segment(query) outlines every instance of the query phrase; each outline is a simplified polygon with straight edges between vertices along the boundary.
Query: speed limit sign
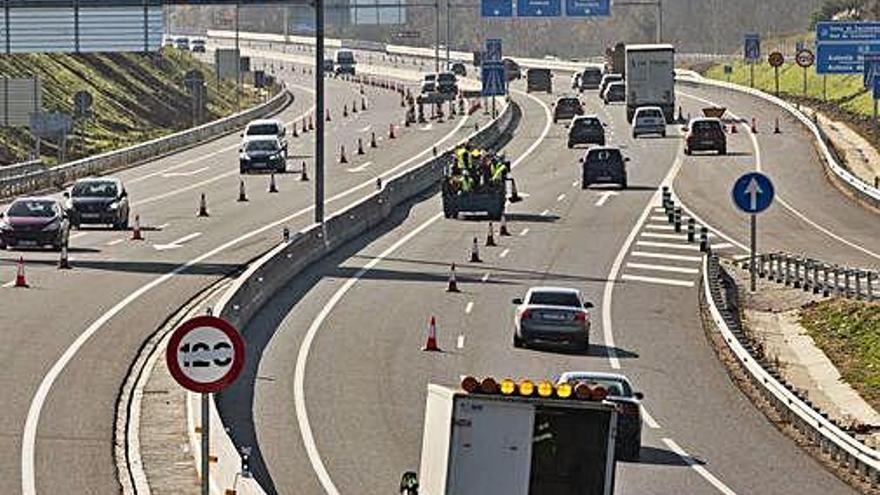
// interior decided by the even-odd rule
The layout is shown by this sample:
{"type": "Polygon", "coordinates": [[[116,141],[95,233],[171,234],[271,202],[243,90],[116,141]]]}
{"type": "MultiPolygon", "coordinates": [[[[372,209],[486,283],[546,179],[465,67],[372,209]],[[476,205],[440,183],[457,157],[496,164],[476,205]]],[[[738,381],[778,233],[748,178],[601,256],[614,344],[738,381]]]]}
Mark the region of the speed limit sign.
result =
{"type": "Polygon", "coordinates": [[[175,330],[170,339],[166,352],[166,361],[170,372],[177,382],[186,389],[200,393],[213,393],[221,391],[235,380],[243,368],[245,357],[245,344],[238,331],[228,321],[212,316],[199,316],[185,322],[175,330]]]}

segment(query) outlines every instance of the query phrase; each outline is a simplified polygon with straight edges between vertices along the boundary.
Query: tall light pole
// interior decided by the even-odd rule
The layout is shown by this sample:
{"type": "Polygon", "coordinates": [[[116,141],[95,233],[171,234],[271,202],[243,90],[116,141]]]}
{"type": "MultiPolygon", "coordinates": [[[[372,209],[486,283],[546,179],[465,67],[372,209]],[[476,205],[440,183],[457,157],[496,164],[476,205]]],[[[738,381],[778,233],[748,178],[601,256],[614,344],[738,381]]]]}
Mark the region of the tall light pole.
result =
{"type": "Polygon", "coordinates": [[[439,54],[440,36],[440,0],[435,0],[435,19],[436,23],[435,28],[435,70],[438,74],[440,71],[440,58],[439,54]]]}
{"type": "Polygon", "coordinates": [[[236,0],[235,9],[235,43],[236,63],[235,67],[236,79],[236,105],[237,111],[241,112],[241,89],[242,83],[241,64],[240,41],[240,2],[236,0]]]}
{"type": "Polygon", "coordinates": [[[324,133],[325,129],[324,110],[325,103],[324,98],[324,9],[323,0],[314,0],[316,32],[315,57],[316,66],[315,75],[316,102],[315,117],[315,126],[316,130],[315,147],[315,223],[324,224],[324,133]]]}
{"type": "Polygon", "coordinates": [[[452,12],[449,0],[446,0],[446,34],[445,38],[446,44],[446,69],[449,70],[451,61],[450,58],[451,32],[451,14],[452,12]]]}

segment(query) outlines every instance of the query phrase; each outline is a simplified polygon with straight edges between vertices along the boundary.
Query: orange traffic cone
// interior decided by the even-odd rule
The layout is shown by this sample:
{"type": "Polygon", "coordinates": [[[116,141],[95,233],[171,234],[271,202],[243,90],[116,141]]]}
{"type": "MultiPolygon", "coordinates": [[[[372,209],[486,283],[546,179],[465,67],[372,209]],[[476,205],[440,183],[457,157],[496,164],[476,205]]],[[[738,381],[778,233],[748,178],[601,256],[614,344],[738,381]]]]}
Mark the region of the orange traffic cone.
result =
{"type": "Polygon", "coordinates": [[[488,232],[485,245],[489,247],[493,247],[497,245],[494,239],[494,230],[493,223],[489,221],[488,228],[488,232]]]}
{"type": "Polygon", "coordinates": [[[203,192],[200,197],[200,201],[198,215],[200,217],[207,217],[209,216],[207,208],[206,200],[206,196],[203,192]]]}
{"type": "Polygon", "coordinates": [[[393,123],[389,124],[389,139],[394,139],[396,138],[395,133],[395,127],[393,123]]]}
{"type": "Polygon", "coordinates": [[[278,193],[277,184],[276,186],[275,175],[273,171],[270,175],[268,190],[269,193],[278,193]]]}
{"type": "Polygon", "coordinates": [[[370,147],[373,148],[377,148],[377,144],[375,132],[372,132],[371,135],[370,147]]]}
{"type": "Polygon", "coordinates": [[[59,260],[58,269],[71,269],[71,266],[69,262],[68,249],[67,245],[62,245],[60,256],[59,260]]]}
{"type": "Polygon", "coordinates": [[[473,239],[472,245],[471,256],[470,261],[473,262],[478,263],[483,261],[480,259],[477,239],[475,236],[473,239]]]}
{"type": "Polygon", "coordinates": [[[363,148],[362,139],[360,138],[358,138],[358,142],[357,153],[359,155],[364,155],[365,153],[363,148]]]}
{"type": "Polygon", "coordinates": [[[143,240],[144,238],[142,235],[140,225],[139,215],[135,215],[134,224],[132,231],[131,240],[143,240]]]}
{"type": "Polygon", "coordinates": [[[436,321],[433,315],[430,320],[427,339],[425,347],[422,349],[425,351],[440,351],[437,341],[437,336],[436,321]]]}
{"type": "Polygon", "coordinates": [[[738,129],[738,126],[736,122],[735,122],[731,124],[730,134],[737,134],[738,132],[737,127],[738,129]]]}
{"type": "Polygon", "coordinates": [[[349,163],[348,162],[345,151],[344,145],[341,145],[340,148],[341,149],[340,154],[340,163],[343,164],[349,163]]]}
{"type": "Polygon", "coordinates": [[[447,292],[456,292],[454,293],[460,292],[457,285],[457,281],[455,271],[455,266],[454,262],[451,266],[450,276],[448,281],[447,292]]]}
{"type": "Polygon", "coordinates": [[[775,120],[774,134],[781,134],[781,133],[778,116],[775,120]]]}
{"type": "Polygon", "coordinates": [[[302,164],[302,169],[300,179],[300,181],[309,181],[308,175],[307,172],[307,165],[305,161],[303,161],[302,164]]]}
{"type": "Polygon", "coordinates": [[[400,102],[400,106],[403,107],[407,106],[406,105],[405,101],[405,97],[402,93],[401,95],[400,102]]]}
{"type": "Polygon", "coordinates": [[[23,288],[27,288],[28,286],[25,276],[25,272],[23,256],[21,256],[17,264],[17,272],[14,287],[23,288]]]}
{"type": "Polygon", "coordinates": [[[292,133],[293,137],[299,137],[299,134],[297,128],[297,124],[294,120],[293,125],[292,133]]]}
{"type": "Polygon", "coordinates": [[[367,108],[365,100],[365,98],[362,98],[361,101],[361,110],[366,110],[367,108]]]}
{"type": "Polygon", "coordinates": [[[347,104],[344,104],[343,111],[343,117],[348,117],[348,109],[347,104]]]}
{"type": "Polygon", "coordinates": [[[506,214],[502,214],[501,221],[501,223],[499,233],[500,236],[509,236],[511,235],[509,231],[508,230],[506,222],[506,214]]]}
{"type": "Polygon", "coordinates": [[[751,131],[753,134],[757,134],[758,133],[757,124],[756,118],[753,117],[751,121],[751,131]]]}
{"type": "Polygon", "coordinates": [[[358,111],[357,105],[356,101],[353,101],[351,109],[352,113],[357,113],[358,111]]]}
{"type": "Polygon", "coordinates": [[[330,110],[328,108],[326,111],[326,119],[324,119],[328,122],[332,122],[330,110]]]}
{"type": "Polygon", "coordinates": [[[238,202],[247,202],[248,200],[245,189],[245,184],[243,180],[244,179],[240,179],[239,190],[238,202]]]}

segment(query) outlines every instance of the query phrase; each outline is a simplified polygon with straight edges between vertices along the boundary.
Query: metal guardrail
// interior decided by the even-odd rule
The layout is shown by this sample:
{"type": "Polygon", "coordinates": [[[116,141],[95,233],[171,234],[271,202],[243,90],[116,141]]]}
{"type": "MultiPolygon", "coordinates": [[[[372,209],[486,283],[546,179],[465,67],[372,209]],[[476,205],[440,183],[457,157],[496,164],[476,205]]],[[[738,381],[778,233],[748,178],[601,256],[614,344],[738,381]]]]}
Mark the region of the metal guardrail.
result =
{"type": "Polygon", "coordinates": [[[189,129],[124,148],[66,163],[50,168],[35,169],[16,175],[4,177],[0,176],[0,198],[7,198],[53,188],[61,188],[78,178],[100,174],[110,171],[128,167],[194,146],[240,129],[251,120],[274,113],[283,108],[292,100],[293,96],[283,85],[277,94],[266,102],[238,113],[189,129]]]}
{"type": "Polygon", "coordinates": [[[3,166],[0,166],[0,180],[17,176],[25,175],[45,168],[45,166],[41,160],[37,159],[3,166]]]}
{"type": "Polygon", "coordinates": [[[829,459],[856,476],[876,487],[880,484],[880,452],[867,446],[852,436],[811,406],[790,387],[783,384],[777,374],[768,372],[755,356],[746,336],[739,324],[738,309],[730,304],[722,279],[725,275],[716,255],[710,254],[704,257],[702,274],[703,296],[711,317],[726,344],[736,359],[738,364],[748,375],[751,381],[781,417],[785,421],[829,459]]]}
{"type": "MultiPolygon", "coordinates": [[[[880,300],[880,290],[875,290],[880,282],[880,273],[875,271],[832,264],[811,258],[781,252],[758,254],[756,261],[757,277],[812,293],[866,301],[880,300]]],[[[749,269],[749,260],[744,260],[742,268],[749,269]]]]}

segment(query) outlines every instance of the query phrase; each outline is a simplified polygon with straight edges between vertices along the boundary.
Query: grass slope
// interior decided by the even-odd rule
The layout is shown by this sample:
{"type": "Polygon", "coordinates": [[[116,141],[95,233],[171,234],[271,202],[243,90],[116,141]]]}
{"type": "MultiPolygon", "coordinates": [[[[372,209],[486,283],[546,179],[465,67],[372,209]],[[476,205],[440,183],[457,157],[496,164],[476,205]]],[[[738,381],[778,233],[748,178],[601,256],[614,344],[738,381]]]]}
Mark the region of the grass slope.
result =
{"type": "MultiPolygon", "coordinates": [[[[73,94],[84,89],[93,95],[92,117],[79,122],[72,136],[68,140],[68,160],[127,146],[187,128],[191,125],[190,98],[182,82],[187,71],[198,68],[205,75],[208,97],[204,118],[206,122],[236,111],[234,83],[225,82],[218,84],[210,65],[202,63],[187,52],[164,48],[159,53],[45,54],[0,55],[0,75],[7,77],[38,77],[42,79],[44,111],[73,112],[73,94]]],[[[0,128],[0,163],[12,163],[26,159],[34,144],[34,138],[26,128],[0,128]]],[[[41,150],[45,162],[53,163],[57,152],[57,142],[43,140],[41,150]]],[[[256,96],[249,94],[243,98],[242,107],[254,104],[256,96]]]]}

